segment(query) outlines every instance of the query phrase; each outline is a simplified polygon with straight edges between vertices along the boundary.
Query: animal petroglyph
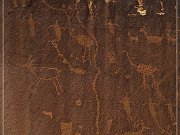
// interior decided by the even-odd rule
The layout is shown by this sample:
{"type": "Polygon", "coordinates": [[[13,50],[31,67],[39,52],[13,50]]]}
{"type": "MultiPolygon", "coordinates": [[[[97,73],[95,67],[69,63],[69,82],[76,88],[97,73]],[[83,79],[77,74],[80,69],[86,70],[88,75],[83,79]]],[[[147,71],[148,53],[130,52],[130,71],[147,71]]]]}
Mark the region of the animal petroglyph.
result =
{"type": "Polygon", "coordinates": [[[157,44],[159,46],[161,44],[162,38],[163,37],[155,36],[146,36],[146,39],[151,43],[157,44]]]}
{"type": "Polygon", "coordinates": [[[68,123],[63,123],[65,122],[61,123],[60,122],[61,130],[61,135],[72,135],[72,129],[73,127],[72,122],[68,123]]]}
{"type": "Polygon", "coordinates": [[[158,71],[160,71],[158,69],[150,65],[142,64],[142,63],[137,65],[132,62],[130,57],[129,56],[128,52],[127,51],[123,51],[123,53],[126,53],[129,63],[130,61],[131,66],[135,67],[136,71],[137,71],[142,74],[143,74],[143,82],[142,86],[144,86],[148,87],[148,85],[146,83],[146,76],[151,76],[153,79],[153,74],[158,71]]]}
{"type": "Polygon", "coordinates": [[[34,21],[32,13],[31,13],[28,19],[28,22],[31,35],[33,38],[35,35],[35,21],[34,21]]]}
{"type": "Polygon", "coordinates": [[[30,89],[34,84],[35,86],[35,90],[36,90],[38,86],[41,81],[52,81],[55,87],[57,94],[60,95],[63,91],[60,83],[59,82],[60,74],[62,70],[58,69],[59,68],[45,67],[39,67],[33,66],[33,62],[35,62],[31,60],[31,56],[28,61],[29,62],[23,65],[24,68],[28,68],[32,74],[36,77],[36,80],[29,86],[31,86],[30,89]]]}
{"type": "Polygon", "coordinates": [[[125,111],[127,115],[129,123],[130,122],[132,122],[131,109],[131,104],[130,106],[131,102],[128,96],[127,95],[122,99],[123,100],[119,102],[122,103],[123,107],[123,108],[125,111]]]}
{"type": "Polygon", "coordinates": [[[53,116],[52,112],[48,112],[44,110],[43,109],[43,114],[51,118],[52,120],[53,116]]]}

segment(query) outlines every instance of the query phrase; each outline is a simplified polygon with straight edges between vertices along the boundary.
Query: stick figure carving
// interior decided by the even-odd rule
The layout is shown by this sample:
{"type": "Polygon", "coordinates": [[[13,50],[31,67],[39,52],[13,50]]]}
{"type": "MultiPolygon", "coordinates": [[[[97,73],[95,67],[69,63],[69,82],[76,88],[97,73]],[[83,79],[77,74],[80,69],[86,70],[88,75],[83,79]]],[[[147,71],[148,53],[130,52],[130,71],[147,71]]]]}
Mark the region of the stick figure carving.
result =
{"type": "Polygon", "coordinates": [[[32,56],[31,56],[26,64],[25,64],[21,67],[28,68],[32,74],[36,77],[36,80],[35,81],[31,83],[30,87],[31,89],[34,84],[35,86],[35,90],[36,90],[39,84],[43,81],[52,81],[55,87],[55,89],[57,93],[57,95],[59,95],[63,92],[60,82],[59,84],[59,80],[60,74],[62,70],[58,69],[59,68],[45,67],[37,67],[33,65],[34,61],[33,59],[32,61],[32,56]]]}

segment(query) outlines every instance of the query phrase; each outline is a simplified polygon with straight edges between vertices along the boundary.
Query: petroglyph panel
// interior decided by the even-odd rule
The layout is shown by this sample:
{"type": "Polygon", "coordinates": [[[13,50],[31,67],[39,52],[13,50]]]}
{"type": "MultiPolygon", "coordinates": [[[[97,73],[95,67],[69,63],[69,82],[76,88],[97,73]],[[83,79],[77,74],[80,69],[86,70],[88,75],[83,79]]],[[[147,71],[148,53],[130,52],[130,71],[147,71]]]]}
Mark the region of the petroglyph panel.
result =
{"type": "Polygon", "coordinates": [[[5,56],[5,79],[5,134],[10,135],[175,135],[176,129],[176,67],[176,22],[175,18],[176,12],[176,4],[175,0],[70,0],[4,0],[5,4],[5,9],[4,13],[5,19],[5,40],[4,52],[5,56]]]}

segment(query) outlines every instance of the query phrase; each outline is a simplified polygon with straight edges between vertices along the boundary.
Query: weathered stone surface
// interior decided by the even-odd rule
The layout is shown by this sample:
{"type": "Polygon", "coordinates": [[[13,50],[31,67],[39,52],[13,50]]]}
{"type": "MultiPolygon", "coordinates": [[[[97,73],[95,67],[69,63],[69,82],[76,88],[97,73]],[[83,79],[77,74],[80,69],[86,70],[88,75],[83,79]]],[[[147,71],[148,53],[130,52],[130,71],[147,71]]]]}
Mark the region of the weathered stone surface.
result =
{"type": "Polygon", "coordinates": [[[119,135],[175,135],[176,127],[175,123],[176,119],[175,108],[176,110],[176,61],[175,4],[175,0],[159,0],[155,1],[145,0],[142,10],[136,0],[114,0],[107,3],[103,0],[30,0],[5,0],[5,6],[5,68],[5,134],[8,135],[119,135]],[[144,9],[147,9],[146,15],[142,16],[144,9]],[[137,5],[137,9],[133,7],[137,5]]]}

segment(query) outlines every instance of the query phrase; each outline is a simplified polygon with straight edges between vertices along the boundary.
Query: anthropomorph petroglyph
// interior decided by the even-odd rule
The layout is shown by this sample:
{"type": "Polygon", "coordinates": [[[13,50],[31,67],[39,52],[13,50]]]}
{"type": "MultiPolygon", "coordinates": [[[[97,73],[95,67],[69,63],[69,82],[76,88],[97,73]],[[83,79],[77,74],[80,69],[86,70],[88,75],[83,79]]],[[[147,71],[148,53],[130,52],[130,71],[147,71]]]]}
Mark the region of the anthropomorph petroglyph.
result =
{"type": "Polygon", "coordinates": [[[48,29],[53,28],[55,36],[55,39],[49,42],[51,42],[58,41],[56,42],[60,43],[62,34],[62,30],[65,30],[65,28],[61,27],[59,24],[58,20],[56,20],[55,24],[49,26],[48,29]]]}
{"type": "Polygon", "coordinates": [[[129,122],[132,122],[131,109],[131,102],[127,94],[125,97],[123,97],[122,101],[119,102],[122,103],[124,111],[126,112],[128,119],[129,122]]]}
{"type": "Polygon", "coordinates": [[[30,57],[27,63],[22,66],[22,67],[27,68],[29,69],[32,74],[36,77],[36,80],[31,84],[30,89],[34,84],[35,86],[34,90],[36,90],[39,84],[43,81],[52,81],[55,87],[55,89],[58,95],[60,95],[63,91],[61,85],[59,81],[60,75],[62,71],[61,69],[49,67],[38,67],[34,66],[34,60],[32,60],[32,57],[30,57]]]}

